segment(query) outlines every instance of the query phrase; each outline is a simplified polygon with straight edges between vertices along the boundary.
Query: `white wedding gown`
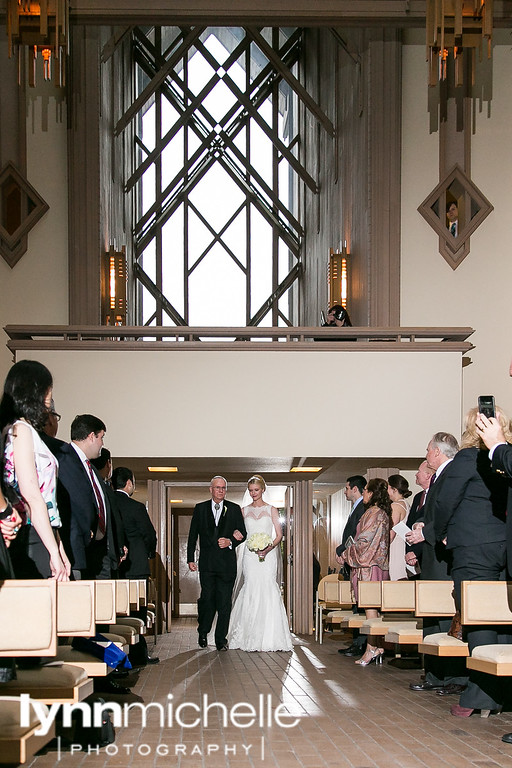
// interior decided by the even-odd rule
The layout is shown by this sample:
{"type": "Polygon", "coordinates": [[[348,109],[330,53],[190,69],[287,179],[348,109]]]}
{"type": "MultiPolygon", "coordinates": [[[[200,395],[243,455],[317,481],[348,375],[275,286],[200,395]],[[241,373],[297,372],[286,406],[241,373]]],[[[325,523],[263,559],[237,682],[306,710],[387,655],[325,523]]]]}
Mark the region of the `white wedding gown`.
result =
{"type": "MultiPolygon", "coordinates": [[[[237,578],[243,577],[243,584],[235,599],[232,609],[228,635],[228,645],[230,649],[240,649],[246,651],[293,651],[293,646],[288,624],[288,620],[276,578],[277,570],[277,559],[280,555],[279,546],[267,554],[264,561],[260,562],[258,555],[248,549],[244,541],[237,549],[237,565],[239,572],[237,578]]],[[[247,533],[247,541],[253,533],[265,533],[274,538],[275,533],[272,521],[270,504],[260,507],[244,507],[243,512],[247,533]]]]}

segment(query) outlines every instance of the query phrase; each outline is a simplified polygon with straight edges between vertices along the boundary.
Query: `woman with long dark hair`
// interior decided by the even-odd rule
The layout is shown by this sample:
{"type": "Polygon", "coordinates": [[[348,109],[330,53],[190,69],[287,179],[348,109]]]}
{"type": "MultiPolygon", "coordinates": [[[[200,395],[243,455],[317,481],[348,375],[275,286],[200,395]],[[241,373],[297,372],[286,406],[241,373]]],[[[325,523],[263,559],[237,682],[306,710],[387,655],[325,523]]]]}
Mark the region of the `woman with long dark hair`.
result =
{"type": "MultiPolygon", "coordinates": [[[[391,502],[391,528],[401,522],[406,522],[408,517],[410,506],[406,499],[412,495],[407,479],[398,474],[388,476],[388,492],[391,502]]],[[[390,530],[389,574],[391,580],[399,580],[407,578],[407,574],[405,558],[405,540],[397,535],[395,531],[390,530]]]]}
{"type": "MultiPolygon", "coordinates": [[[[389,580],[389,536],[391,513],[391,503],[388,493],[388,482],[381,478],[373,478],[368,483],[362,494],[366,509],[357,526],[354,543],[347,547],[341,556],[351,568],[352,583],[356,603],[358,598],[358,581],[378,581],[389,580]]],[[[377,644],[373,645],[368,641],[365,654],[354,663],[365,666],[371,663],[381,663],[384,652],[377,639],[377,644]]],[[[379,612],[375,609],[365,609],[367,619],[378,618],[379,612]]]]}
{"type": "Polygon", "coordinates": [[[24,524],[12,546],[11,553],[15,573],[18,578],[53,578],[60,581],[69,580],[70,565],[61,542],[58,530],[61,523],[56,503],[57,461],[43,442],[38,433],[45,425],[51,404],[53,381],[50,371],[38,361],[22,360],[11,367],[6,379],[0,407],[0,428],[3,440],[4,484],[18,500],[15,505],[22,516],[24,524]]]}

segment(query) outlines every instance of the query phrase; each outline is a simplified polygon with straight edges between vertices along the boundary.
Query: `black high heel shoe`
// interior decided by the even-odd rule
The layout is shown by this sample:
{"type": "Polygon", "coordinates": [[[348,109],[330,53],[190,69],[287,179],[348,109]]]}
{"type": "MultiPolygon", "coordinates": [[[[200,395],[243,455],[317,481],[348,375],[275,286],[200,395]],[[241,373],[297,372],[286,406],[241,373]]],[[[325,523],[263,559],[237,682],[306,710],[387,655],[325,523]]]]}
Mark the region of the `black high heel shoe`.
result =
{"type": "Polygon", "coordinates": [[[372,648],[371,649],[367,649],[363,657],[354,663],[361,666],[366,666],[374,662],[377,665],[382,665],[382,662],[384,654],[384,649],[372,648]],[[365,656],[369,653],[371,653],[371,657],[369,659],[365,659],[365,656]]]}

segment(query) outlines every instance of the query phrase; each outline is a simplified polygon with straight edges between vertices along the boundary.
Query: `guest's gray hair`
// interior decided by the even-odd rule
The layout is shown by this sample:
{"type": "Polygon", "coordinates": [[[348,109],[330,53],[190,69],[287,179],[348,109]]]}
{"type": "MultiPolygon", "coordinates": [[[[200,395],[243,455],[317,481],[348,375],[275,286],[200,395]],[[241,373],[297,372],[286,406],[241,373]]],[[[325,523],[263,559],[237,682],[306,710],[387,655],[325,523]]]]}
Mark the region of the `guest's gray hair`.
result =
{"type": "Polygon", "coordinates": [[[459,449],[458,441],[452,434],[444,432],[438,432],[433,435],[431,441],[432,445],[435,445],[449,460],[455,456],[459,449]]]}

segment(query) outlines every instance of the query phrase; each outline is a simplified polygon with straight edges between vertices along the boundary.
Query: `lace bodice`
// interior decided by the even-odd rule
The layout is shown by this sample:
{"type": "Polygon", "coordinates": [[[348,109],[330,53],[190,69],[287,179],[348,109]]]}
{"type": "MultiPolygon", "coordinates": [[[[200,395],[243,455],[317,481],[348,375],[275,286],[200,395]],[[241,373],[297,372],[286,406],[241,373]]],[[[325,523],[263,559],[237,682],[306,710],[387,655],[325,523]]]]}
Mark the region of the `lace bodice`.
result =
{"type": "Polygon", "coordinates": [[[273,534],[273,525],[270,505],[265,505],[261,507],[248,506],[243,508],[243,515],[248,537],[255,533],[266,533],[272,536],[273,534]]]}

